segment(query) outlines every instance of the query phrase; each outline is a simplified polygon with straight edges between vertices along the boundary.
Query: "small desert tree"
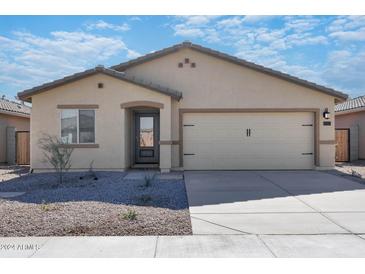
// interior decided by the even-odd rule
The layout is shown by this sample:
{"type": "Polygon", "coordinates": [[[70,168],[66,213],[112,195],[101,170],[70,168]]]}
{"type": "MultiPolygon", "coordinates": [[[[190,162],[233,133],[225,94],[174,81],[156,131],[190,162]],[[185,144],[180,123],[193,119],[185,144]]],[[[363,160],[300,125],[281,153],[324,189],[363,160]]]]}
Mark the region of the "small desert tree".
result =
{"type": "Polygon", "coordinates": [[[58,175],[60,185],[63,181],[63,173],[68,170],[71,166],[71,156],[74,149],[68,146],[60,139],[56,137],[47,134],[43,134],[42,138],[40,138],[38,143],[40,148],[43,150],[44,157],[44,161],[49,163],[54,168],[58,175]]]}

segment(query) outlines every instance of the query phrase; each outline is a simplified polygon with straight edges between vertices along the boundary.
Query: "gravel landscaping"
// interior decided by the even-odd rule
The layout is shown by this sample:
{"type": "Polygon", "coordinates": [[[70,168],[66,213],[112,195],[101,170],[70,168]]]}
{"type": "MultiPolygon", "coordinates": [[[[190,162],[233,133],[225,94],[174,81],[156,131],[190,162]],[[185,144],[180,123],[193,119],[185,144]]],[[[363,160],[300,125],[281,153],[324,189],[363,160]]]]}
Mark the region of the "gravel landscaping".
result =
{"type": "Polygon", "coordinates": [[[359,178],[360,174],[364,179],[365,177],[365,160],[360,160],[351,162],[337,163],[336,166],[336,170],[337,170],[346,174],[353,175],[358,175],[359,178]]]}
{"type": "Polygon", "coordinates": [[[120,172],[96,172],[97,180],[85,173],[70,172],[66,176],[63,184],[58,184],[54,173],[27,174],[18,170],[17,172],[0,169],[0,192],[25,192],[25,194],[11,198],[0,198],[0,236],[39,236],[114,235],[188,235],[192,233],[184,181],[180,179],[165,179],[156,176],[147,187],[145,179],[125,179],[126,173],[120,172]]]}
{"type": "Polygon", "coordinates": [[[357,160],[359,161],[348,162],[336,163],[335,169],[329,172],[336,175],[347,178],[362,184],[365,184],[365,160],[357,160]]]}

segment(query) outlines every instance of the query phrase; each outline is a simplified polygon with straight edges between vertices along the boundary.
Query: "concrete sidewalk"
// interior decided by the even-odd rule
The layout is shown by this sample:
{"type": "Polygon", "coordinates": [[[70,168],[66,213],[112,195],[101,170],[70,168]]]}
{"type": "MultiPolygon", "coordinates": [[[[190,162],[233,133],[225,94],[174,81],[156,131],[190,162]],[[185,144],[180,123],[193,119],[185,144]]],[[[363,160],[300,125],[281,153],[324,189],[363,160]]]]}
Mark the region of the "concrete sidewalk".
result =
{"type": "Polygon", "coordinates": [[[177,258],[192,257],[234,257],[239,258],[262,257],[365,257],[365,235],[351,235],[334,234],[330,235],[207,235],[185,236],[158,236],[124,237],[18,237],[0,238],[0,257],[74,257],[78,258],[87,257],[111,257],[134,258],[173,257],[177,258]]]}

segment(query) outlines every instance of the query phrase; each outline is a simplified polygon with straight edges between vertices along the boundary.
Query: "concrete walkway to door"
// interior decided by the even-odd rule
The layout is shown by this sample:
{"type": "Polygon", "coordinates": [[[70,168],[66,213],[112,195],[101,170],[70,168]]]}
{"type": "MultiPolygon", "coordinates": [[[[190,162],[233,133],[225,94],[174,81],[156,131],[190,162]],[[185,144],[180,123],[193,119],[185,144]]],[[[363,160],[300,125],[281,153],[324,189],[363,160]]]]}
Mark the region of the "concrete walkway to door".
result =
{"type": "Polygon", "coordinates": [[[273,235],[290,235],[357,234],[365,233],[365,185],[337,176],[323,172],[313,171],[198,171],[194,172],[185,172],[185,178],[194,235],[238,234],[273,235]]]}

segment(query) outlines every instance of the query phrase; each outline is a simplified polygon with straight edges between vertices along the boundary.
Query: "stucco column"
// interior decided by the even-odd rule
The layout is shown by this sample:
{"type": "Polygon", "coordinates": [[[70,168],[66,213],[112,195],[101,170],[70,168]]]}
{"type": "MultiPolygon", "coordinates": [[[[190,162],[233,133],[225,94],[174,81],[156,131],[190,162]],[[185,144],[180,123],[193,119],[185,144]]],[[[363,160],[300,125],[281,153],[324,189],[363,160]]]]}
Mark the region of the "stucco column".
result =
{"type": "Polygon", "coordinates": [[[121,130],[120,134],[120,138],[121,146],[120,144],[121,152],[121,158],[120,156],[121,161],[120,166],[124,169],[126,169],[129,162],[129,157],[127,145],[129,138],[128,140],[127,132],[128,132],[127,128],[128,124],[127,119],[126,109],[123,108],[122,107],[120,116],[121,126],[120,130],[121,130]]]}
{"type": "Polygon", "coordinates": [[[168,102],[170,103],[164,105],[164,108],[160,109],[160,168],[161,172],[169,172],[171,168],[171,113],[171,102],[168,102]]]}

